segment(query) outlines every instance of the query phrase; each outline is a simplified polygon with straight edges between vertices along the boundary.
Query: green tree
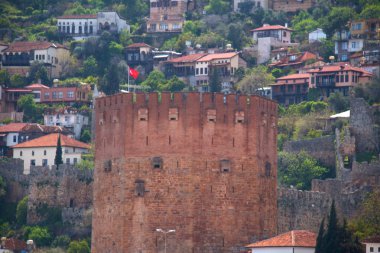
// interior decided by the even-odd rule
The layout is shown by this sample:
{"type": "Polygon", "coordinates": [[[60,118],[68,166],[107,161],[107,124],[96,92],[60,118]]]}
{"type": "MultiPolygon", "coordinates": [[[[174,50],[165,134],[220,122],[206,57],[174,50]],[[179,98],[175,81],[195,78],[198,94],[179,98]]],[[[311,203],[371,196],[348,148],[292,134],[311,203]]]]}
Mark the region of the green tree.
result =
{"type": "Polygon", "coordinates": [[[348,29],[347,26],[348,22],[354,18],[355,16],[355,12],[352,8],[348,7],[333,7],[327,16],[323,20],[322,27],[325,32],[330,39],[334,33],[335,32],[339,30],[348,29]]]}
{"type": "Polygon", "coordinates": [[[25,77],[19,74],[15,74],[10,77],[10,87],[15,87],[17,88],[25,86],[27,82],[25,77]]]}
{"type": "Polygon", "coordinates": [[[311,184],[312,179],[320,179],[324,177],[327,173],[328,169],[318,165],[317,161],[304,151],[297,153],[279,152],[278,159],[278,179],[280,184],[288,186],[292,185],[301,190],[310,190],[311,184]]]}
{"type": "Polygon", "coordinates": [[[48,71],[44,64],[39,62],[33,62],[30,67],[30,71],[27,80],[28,83],[37,82],[41,81],[42,84],[49,85],[50,83],[50,81],[48,71]]]}
{"type": "Polygon", "coordinates": [[[2,69],[4,70],[0,70],[0,85],[3,86],[8,87],[10,84],[10,76],[8,72],[6,71],[8,70],[2,69]]]}
{"type": "Polygon", "coordinates": [[[98,65],[96,60],[94,56],[91,55],[91,56],[86,59],[83,63],[83,76],[86,77],[91,76],[95,76],[98,72],[98,65]]]}
{"type": "Polygon", "coordinates": [[[124,29],[120,32],[119,38],[120,42],[123,46],[127,46],[133,42],[131,38],[131,35],[129,31],[130,30],[124,29]]]}
{"type": "Polygon", "coordinates": [[[350,221],[349,227],[354,231],[355,231],[355,235],[363,239],[367,237],[378,235],[380,228],[380,189],[369,194],[365,199],[361,205],[359,209],[357,217],[350,221]]]}
{"type": "Polygon", "coordinates": [[[319,228],[319,231],[317,236],[316,243],[315,253],[324,253],[325,251],[325,249],[323,243],[323,237],[325,233],[325,229],[324,222],[325,219],[323,218],[319,228]]]}
{"type": "Polygon", "coordinates": [[[165,76],[162,72],[157,70],[153,70],[146,79],[146,80],[141,83],[141,85],[146,87],[151,91],[157,91],[159,86],[163,86],[166,82],[165,76]]]}
{"type": "Polygon", "coordinates": [[[336,93],[331,94],[328,100],[330,107],[336,112],[342,112],[348,110],[350,105],[349,98],[344,96],[339,92],[334,92],[336,93]]]}
{"type": "Polygon", "coordinates": [[[52,238],[47,228],[45,227],[33,226],[35,227],[26,227],[25,230],[25,237],[34,241],[38,248],[39,247],[49,246],[51,242],[52,238]]]}
{"type": "Polygon", "coordinates": [[[74,241],[70,242],[68,249],[68,253],[90,253],[90,248],[86,240],[83,240],[79,241],[74,241]]]}
{"type": "Polygon", "coordinates": [[[364,19],[369,19],[373,18],[375,19],[380,17],[380,5],[379,3],[377,4],[369,4],[365,6],[365,7],[359,15],[359,18],[364,19]]]}
{"type": "Polygon", "coordinates": [[[91,134],[89,130],[87,129],[83,129],[80,137],[80,141],[87,143],[89,143],[91,140],[91,134]]]}
{"type": "Polygon", "coordinates": [[[3,177],[0,176],[0,198],[1,200],[4,195],[5,197],[6,191],[6,182],[3,177]]]}
{"type": "Polygon", "coordinates": [[[30,95],[25,95],[20,97],[17,102],[18,109],[24,112],[23,121],[26,122],[35,122],[33,123],[39,122],[43,122],[43,112],[46,106],[42,104],[37,104],[35,103],[33,95],[29,94],[30,95]]]}
{"type": "Polygon", "coordinates": [[[63,164],[62,153],[61,138],[60,134],[57,141],[56,156],[55,154],[54,164],[58,166],[61,164],[63,164]]]}
{"type": "Polygon", "coordinates": [[[275,79],[271,73],[268,73],[268,68],[262,65],[260,65],[252,69],[246,71],[246,75],[245,76],[241,81],[237,83],[237,89],[243,93],[248,94],[253,94],[257,93],[258,90],[269,85],[273,83],[275,79]]]}
{"type": "Polygon", "coordinates": [[[207,13],[208,14],[216,14],[220,15],[222,14],[226,14],[229,9],[229,4],[227,1],[223,0],[210,0],[208,5],[205,6],[205,10],[207,13]]]}
{"type": "Polygon", "coordinates": [[[160,83],[158,87],[159,90],[162,91],[168,91],[175,92],[182,91],[186,86],[186,84],[176,76],[174,76],[166,82],[164,83],[160,83]]]}
{"type": "Polygon", "coordinates": [[[221,87],[220,70],[217,68],[212,68],[210,69],[211,75],[210,74],[209,84],[210,92],[219,92],[221,91],[221,87]]]}
{"type": "Polygon", "coordinates": [[[55,248],[59,247],[65,249],[67,249],[71,241],[69,236],[65,235],[59,235],[61,236],[57,236],[52,243],[52,245],[51,246],[55,248]]]}
{"type": "Polygon", "coordinates": [[[335,205],[335,201],[333,201],[330,209],[330,213],[328,219],[327,229],[326,234],[323,240],[324,248],[326,253],[335,253],[339,246],[339,228],[337,215],[335,205]]]}
{"type": "Polygon", "coordinates": [[[22,200],[21,199],[17,205],[16,214],[16,220],[19,225],[25,225],[27,221],[27,212],[28,196],[25,196],[22,200]]]}

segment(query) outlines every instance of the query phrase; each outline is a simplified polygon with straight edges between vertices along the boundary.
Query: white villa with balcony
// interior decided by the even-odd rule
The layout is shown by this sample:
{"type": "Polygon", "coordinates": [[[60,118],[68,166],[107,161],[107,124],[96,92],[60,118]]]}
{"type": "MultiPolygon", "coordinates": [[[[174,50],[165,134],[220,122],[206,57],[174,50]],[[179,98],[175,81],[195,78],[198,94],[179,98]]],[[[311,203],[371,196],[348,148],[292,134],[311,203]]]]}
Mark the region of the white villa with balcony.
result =
{"type": "Polygon", "coordinates": [[[107,11],[103,11],[96,14],[70,15],[61,16],[57,18],[57,22],[58,32],[62,34],[70,35],[77,40],[100,35],[103,31],[107,31],[111,32],[118,33],[125,29],[130,31],[130,27],[125,20],[120,17],[116,12],[107,11]]]}

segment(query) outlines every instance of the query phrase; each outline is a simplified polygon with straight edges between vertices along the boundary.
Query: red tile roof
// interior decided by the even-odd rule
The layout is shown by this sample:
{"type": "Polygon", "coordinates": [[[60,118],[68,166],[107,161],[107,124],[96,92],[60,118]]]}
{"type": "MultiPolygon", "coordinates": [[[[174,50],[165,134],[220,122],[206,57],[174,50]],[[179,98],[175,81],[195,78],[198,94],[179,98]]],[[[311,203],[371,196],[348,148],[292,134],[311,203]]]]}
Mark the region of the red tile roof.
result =
{"type": "Polygon", "coordinates": [[[25,88],[32,89],[40,89],[42,88],[49,89],[49,87],[42,84],[35,83],[37,84],[32,84],[25,87],[25,88]]]}
{"type": "Polygon", "coordinates": [[[45,41],[33,41],[35,42],[27,41],[22,41],[18,42],[15,42],[9,45],[9,47],[2,52],[27,52],[33,50],[41,50],[46,49],[50,47],[61,48],[66,48],[62,45],[57,43],[53,43],[45,41]]]}
{"type": "Polygon", "coordinates": [[[23,131],[22,130],[23,128],[29,124],[26,123],[9,123],[9,124],[1,126],[0,127],[0,133],[17,132],[23,131]]]}
{"type": "Polygon", "coordinates": [[[10,238],[5,240],[5,249],[13,251],[19,251],[26,250],[27,248],[27,244],[23,241],[14,238],[10,238]]]}
{"type": "Polygon", "coordinates": [[[251,32],[263,31],[272,30],[284,30],[293,31],[292,29],[279,25],[265,25],[262,27],[251,30],[251,32]]]}
{"type": "Polygon", "coordinates": [[[199,53],[197,54],[192,54],[180,57],[173,59],[172,59],[166,62],[172,63],[187,62],[194,62],[198,60],[200,58],[208,54],[200,53],[199,53]]]}
{"type": "MultiPolygon", "coordinates": [[[[47,135],[25,142],[13,146],[13,148],[22,148],[41,147],[56,147],[57,145],[58,138],[59,134],[57,133],[52,133],[54,134],[47,135]]],[[[91,147],[87,144],[68,137],[64,135],[60,135],[61,137],[61,143],[62,147],[76,147],[88,149],[91,147]]]]}
{"type": "Polygon", "coordinates": [[[373,74],[363,69],[355,67],[353,67],[349,65],[326,65],[321,68],[309,70],[308,72],[311,73],[331,72],[336,72],[345,70],[346,71],[353,71],[360,72],[364,74],[372,76],[373,74]]]}
{"type": "Polygon", "coordinates": [[[309,78],[310,76],[310,74],[306,73],[307,74],[303,73],[301,74],[293,74],[281,77],[276,79],[276,80],[280,80],[295,79],[302,79],[309,78]]]}
{"type": "Polygon", "coordinates": [[[95,19],[97,18],[97,14],[84,14],[80,15],[64,15],[56,18],[59,19],[95,19]]]}
{"type": "Polygon", "coordinates": [[[151,48],[153,47],[145,43],[134,43],[129,45],[125,48],[136,48],[147,47],[151,48]]]}
{"type": "Polygon", "coordinates": [[[303,53],[299,60],[299,61],[304,62],[310,60],[318,59],[318,56],[315,54],[307,51],[303,53]]]}
{"type": "Polygon", "coordinates": [[[309,231],[303,230],[292,230],[294,231],[287,232],[271,238],[251,244],[250,244],[245,247],[250,248],[275,247],[308,247],[312,248],[316,246],[316,239],[317,235],[314,233],[309,231]]]}
{"type": "Polygon", "coordinates": [[[213,60],[222,59],[228,59],[233,57],[239,54],[236,52],[231,52],[229,53],[219,53],[209,54],[197,60],[198,61],[205,61],[205,62],[213,60]]]}
{"type": "Polygon", "coordinates": [[[376,236],[374,236],[367,238],[362,241],[362,243],[380,243],[380,235],[376,236]]]}

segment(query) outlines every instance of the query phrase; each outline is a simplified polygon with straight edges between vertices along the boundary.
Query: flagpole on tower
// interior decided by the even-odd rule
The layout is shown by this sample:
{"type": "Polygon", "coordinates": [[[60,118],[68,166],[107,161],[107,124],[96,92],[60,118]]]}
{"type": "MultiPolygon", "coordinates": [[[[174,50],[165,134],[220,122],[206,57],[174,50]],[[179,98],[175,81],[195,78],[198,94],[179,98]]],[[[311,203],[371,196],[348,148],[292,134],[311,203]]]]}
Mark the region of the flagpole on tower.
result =
{"type": "Polygon", "coordinates": [[[130,74],[130,66],[128,65],[127,64],[128,68],[128,73],[127,86],[127,90],[129,93],[129,88],[130,74]]]}

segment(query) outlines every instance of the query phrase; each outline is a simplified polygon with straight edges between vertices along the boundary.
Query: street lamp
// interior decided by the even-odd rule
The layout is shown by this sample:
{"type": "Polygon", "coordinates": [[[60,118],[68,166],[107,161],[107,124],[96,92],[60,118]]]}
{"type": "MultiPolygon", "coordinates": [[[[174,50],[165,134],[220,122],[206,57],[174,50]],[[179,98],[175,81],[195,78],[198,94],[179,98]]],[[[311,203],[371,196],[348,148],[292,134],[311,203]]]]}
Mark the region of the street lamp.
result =
{"type": "Polygon", "coordinates": [[[167,234],[169,233],[173,233],[177,231],[173,229],[169,230],[166,230],[166,231],[160,228],[157,228],[156,231],[164,234],[164,252],[166,253],[167,251],[167,234]]]}

